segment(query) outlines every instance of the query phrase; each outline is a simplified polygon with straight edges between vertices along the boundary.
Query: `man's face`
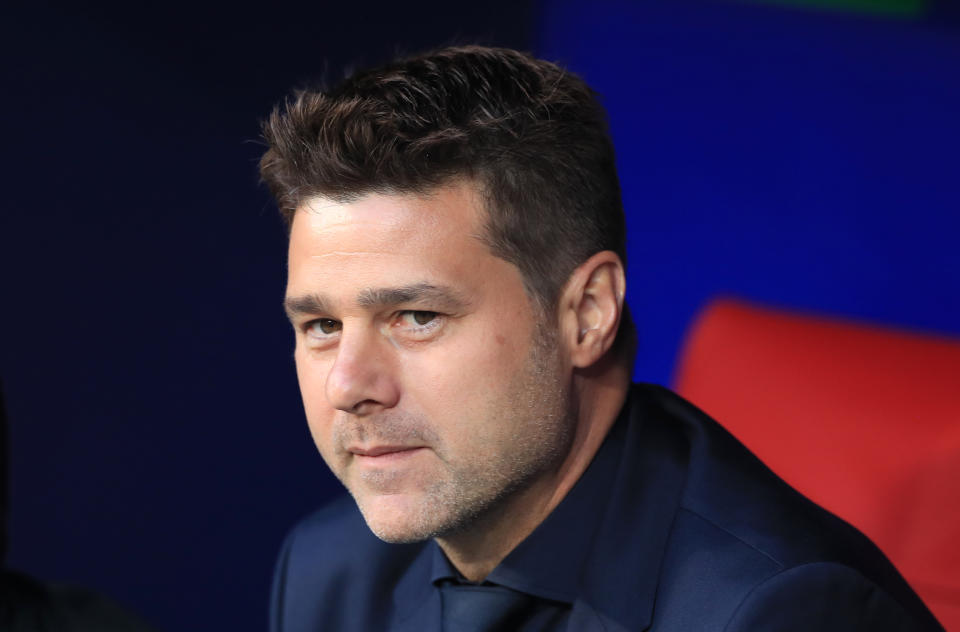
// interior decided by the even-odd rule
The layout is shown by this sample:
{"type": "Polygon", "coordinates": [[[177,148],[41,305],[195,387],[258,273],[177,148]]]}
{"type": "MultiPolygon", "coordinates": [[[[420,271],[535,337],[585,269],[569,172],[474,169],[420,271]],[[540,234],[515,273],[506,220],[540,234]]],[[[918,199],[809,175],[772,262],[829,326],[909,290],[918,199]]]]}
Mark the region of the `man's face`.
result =
{"type": "Polygon", "coordinates": [[[344,205],[324,198],[314,198],[295,212],[290,242],[287,307],[296,331],[296,366],[311,435],[328,465],[350,491],[373,532],[387,541],[413,541],[454,533],[557,468],[569,450],[572,429],[562,363],[550,327],[542,325],[515,266],[492,255],[481,239],[485,213],[472,185],[460,184],[439,189],[429,196],[370,195],[344,205]]]}

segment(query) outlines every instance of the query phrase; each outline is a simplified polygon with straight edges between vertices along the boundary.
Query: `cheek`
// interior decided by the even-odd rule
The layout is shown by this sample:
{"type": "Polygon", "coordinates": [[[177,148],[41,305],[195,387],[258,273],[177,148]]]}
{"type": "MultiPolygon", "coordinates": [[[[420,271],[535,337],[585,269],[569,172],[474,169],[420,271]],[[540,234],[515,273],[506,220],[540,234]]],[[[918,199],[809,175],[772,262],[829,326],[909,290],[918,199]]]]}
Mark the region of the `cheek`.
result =
{"type": "Polygon", "coordinates": [[[529,336],[511,336],[488,331],[459,336],[457,342],[429,354],[414,354],[404,359],[406,382],[404,392],[408,399],[415,401],[417,408],[447,432],[470,437],[486,437],[496,430],[496,421],[503,416],[510,404],[511,396],[524,369],[529,336]]]}

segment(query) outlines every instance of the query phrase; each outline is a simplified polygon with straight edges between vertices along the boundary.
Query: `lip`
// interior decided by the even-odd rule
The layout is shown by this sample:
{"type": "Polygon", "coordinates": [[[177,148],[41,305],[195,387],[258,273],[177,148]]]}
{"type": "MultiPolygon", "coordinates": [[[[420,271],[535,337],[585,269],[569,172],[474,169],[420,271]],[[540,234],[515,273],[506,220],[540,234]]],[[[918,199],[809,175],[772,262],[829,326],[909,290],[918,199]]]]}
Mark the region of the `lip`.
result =
{"type": "Polygon", "coordinates": [[[408,455],[422,449],[422,446],[375,446],[368,448],[352,447],[347,450],[356,457],[364,457],[364,459],[383,459],[408,455]]]}

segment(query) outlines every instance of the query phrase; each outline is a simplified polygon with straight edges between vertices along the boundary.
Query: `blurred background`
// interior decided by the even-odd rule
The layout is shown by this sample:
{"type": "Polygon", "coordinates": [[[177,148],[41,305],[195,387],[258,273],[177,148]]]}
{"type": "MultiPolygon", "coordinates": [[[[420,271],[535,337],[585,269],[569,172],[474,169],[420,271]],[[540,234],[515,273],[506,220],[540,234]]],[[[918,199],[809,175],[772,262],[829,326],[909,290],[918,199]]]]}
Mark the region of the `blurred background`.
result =
{"type": "Polygon", "coordinates": [[[40,2],[5,8],[0,34],[3,57],[3,190],[0,211],[0,372],[8,420],[7,566],[49,581],[83,585],[109,595],[162,630],[263,630],[274,557],[287,528],[340,490],[307,435],[292,365],[292,338],[280,306],[284,282],[285,231],[265,190],[257,184],[258,122],[293,87],[341,77],[344,70],[439,45],[473,42],[517,47],[563,63],[602,93],[616,142],[631,242],[628,297],[640,332],[636,379],[669,384],[685,329],[709,298],[719,295],[952,337],[960,331],[960,2],[927,0],[633,1],[496,1],[484,3],[324,3],[250,6],[177,1],[160,4],[40,2]]]}

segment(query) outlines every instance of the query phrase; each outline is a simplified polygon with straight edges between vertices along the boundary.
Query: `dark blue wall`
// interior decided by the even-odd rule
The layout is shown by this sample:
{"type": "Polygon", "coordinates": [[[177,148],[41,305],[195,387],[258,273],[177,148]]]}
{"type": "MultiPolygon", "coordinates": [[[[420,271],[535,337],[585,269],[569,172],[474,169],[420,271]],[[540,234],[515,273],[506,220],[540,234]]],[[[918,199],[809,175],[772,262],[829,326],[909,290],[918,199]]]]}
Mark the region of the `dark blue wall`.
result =
{"type": "Polygon", "coordinates": [[[610,114],[629,223],[629,298],[641,336],[635,376],[646,381],[669,382],[681,335],[696,311],[711,295],[732,294],[773,304],[960,336],[960,27],[949,7],[932,5],[927,19],[901,20],[733,3],[651,1],[549,2],[544,9],[539,51],[579,72],[603,95],[610,114]]]}

